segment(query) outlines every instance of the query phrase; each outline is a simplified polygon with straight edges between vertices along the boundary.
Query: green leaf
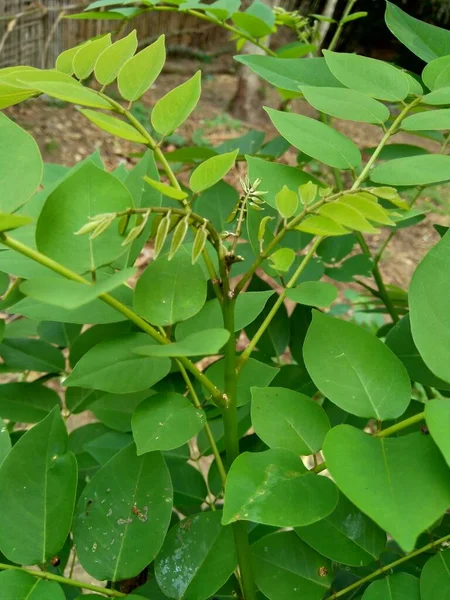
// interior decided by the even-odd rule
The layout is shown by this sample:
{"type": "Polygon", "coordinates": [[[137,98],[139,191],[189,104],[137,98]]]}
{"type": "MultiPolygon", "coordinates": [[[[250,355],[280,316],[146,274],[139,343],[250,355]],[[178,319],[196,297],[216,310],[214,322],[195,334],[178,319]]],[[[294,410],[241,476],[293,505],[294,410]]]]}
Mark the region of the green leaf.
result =
{"type": "Polygon", "coordinates": [[[303,354],[307,370],[318,389],[335,404],[350,413],[362,417],[370,417],[382,420],[397,418],[404,413],[410,401],[411,389],[409,377],[404,366],[391,350],[371,333],[352,323],[327,316],[314,310],[312,323],[308,331],[304,345],[303,354]]]}
{"type": "Polygon", "coordinates": [[[436,598],[448,596],[450,589],[450,552],[447,550],[439,552],[427,561],[422,570],[420,580],[420,596],[421,600],[435,600],[436,598]]]}
{"type": "Polygon", "coordinates": [[[425,409],[425,417],[427,425],[433,439],[441,451],[449,466],[450,466],[450,438],[448,434],[448,424],[450,421],[450,401],[447,399],[434,399],[426,404],[425,409]]]}
{"type": "Polygon", "coordinates": [[[164,392],[152,396],[137,407],[132,418],[132,425],[133,435],[137,448],[138,455],[158,450],[165,451],[175,449],[187,442],[197,434],[203,427],[206,419],[203,410],[195,408],[190,401],[181,394],[169,392],[164,392]]]}
{"type": "Polygon", "coordinates": [[[294,529],[298,536],[311,547],[322,555],[336,562],[347,565],[354,566],[368,565],[380,557],[386,545],[386,534],[370,519],[356,508],[344,495],[340,493],[338,503],[333,512],[317,523],[294,529]]]}
{"type": "Polygon", "coordinates": [[[164,326],[186,320],[200,312],[206,301],[206,282],[200,264],[192,265],[190,256],[185,247],[181,247],[175,256],[169,262],[168,255],[161,256],[148,266],[137,282],[134,303],[135,311],[154,325],[164,326]]]}
{"type": "Polygon", "coordinates": [[[33,222],[31,218],[26,216],[9,214],[0,213],[0,231],[10,231],[24,226],[29,224],[33,222]]]}
{"type": "Polygon", "coordinates": [[[340,53],[325,50],[324,54],[328,67],[336,78],[347,87],[374,98],[391,102],[398,102],[404,100],[409,92],[409,84],[408,79],[404,73],[395,67],[383,61],[354,54],[340,53]]]}
{"type": "Polygon", "coordinates": [[[436,246],[430,250],[421,262],[414,273],[411,281],[409,294],[411,329],[414,342],[425,363],[436,376],[450,383],[450,316],[448,308],[448,300],[450,292],[450,282],[447,275],[449,265],[450,233],[446,233],[436,246]]]}
{"type": "Polygon", "coordinates": [[[422,131],[443,130],[450,129],[450,109],[437,109],[439,110],[426,111],[406,117],[402,123],[401,128],[406,131],[422,131]]]}
{"type": "Polygon", "coordinates": [[[307,455],[314,454],[320,450],[330,426],[328,418],[324,410],[314,401],[302,394],[286,389],[273,387],[269,388],[253,387],[251,391],[252,395],[252,405],[251,409],[252,421],[256,434],[271,448],[280,448],[292,451],[294,454],[307,455]]]}
{"type": "Polygon", "coordinates": [[[155,130],[160,134],[165,136],[176,130],[189,116],[199,101],[201,90],[201,71],[197,71],[194,76],[182,84],[170,91],[155,103],[151,115],[151,123],[155,130]]]}
{"type": "Polygon", "coordinates": [[[297,230],[315,235],[326,236],[341,236],[347,234],[348,230],[343,227],[330,218],[322,216],[309,216],[299,224],[296,227],[297,230]]]}
{"type": "Polygon", "coordinates": [[[268,258],[271,264],[269,266],[278,272],[284,273],[288,272],[292,265],[296,257],[295,251],[290,248],[281,248],[272,253],[268,258]]]}
{"type": "Polygon", "coordinates": [[[118,75],[118,85],[119,91],[123,98],[131,102],[138,100],[150,87],[158,77],[164,65],[166,57],[165,48],[165,36],[161,35],[156,41],[128,60],[121,69],[118,75]]]}
{"type": "MultiPolygon", "coordinates": [[[[179,342],[188,336],[201,330],[213,328],[224,328],[223,319],[220,304],[216,298],[205,303],[203,307],[195,316],[184,323],[180,323],[176,329],[176,338],[179,342]]],[[[236,308],[235,331],[241,330],[254,320],[260,314],[268,300],[274,294],[274,290],[270,290],[261,292],[246,292],[239,294],[236,303],[236,308]]]]}
{"type": "Polygon", "coordinates": [[[450,390],[450,383],[445,382],[434,375],[426,365],[415,344],[412,336],[410,322],[410,315],[408,314],[399,321],[395,326],[391,328],[386,338],[386,345],[398,356],[405,366],[412,381],[414,381],[443,390],[450,390]]]}
{"type": "Polygon", "coordinates": [[[0,466],[3,461],[11,449],[11,441],[9,433],[5,423],[1,418],[0,420],[0,466]]]}
{"type": "Polygon", "coordinates": [[[336,287],[326,282],[318,281],[306,281],[293,288],[289,289],[287,293],[287,297],[297,303],[313,306],[327,307],[334,302],[338,295],[338,291],[336,287]]]}
{"type": "Polygon", "coordinates": [[[135,348],[134,352],[143,356],[166,357],[199,356],[213,355],[218,354],[229,339],[229,333],[226,329],[217,328],[213,329],[208,329],[194,333],[188,336],[181,341],[172,343],[165,345],[148,345],[135,348]]]}
{"type": "Polygon", "coordinates": [[[330,588],[332,583],[331,566],[329,561],[309,547],[296,536],[293,531],[274,533],[266,536],[257,541],[252,547],[255,564],[255,578],[258,588],[271,600],[321,600],[330,588]]]}
{"type": "Polygon", "coordinates": [[[244,12],[239,11],[234,13],[231,18],[234,24],[239,28],[243,30],[255,38],[260,38],[268,35],[272,30],[272,26],[269,25],[257,16],[244,12]]]}
{"type": "Polygon", "coordinates": [[[370,178],[373,182],[396,186],[408,186],[425,185],[443,182],[450,179],[449,171],[450,167],[450,156],[446,155],[433,154],[396,159],[376,166],[371,172],[370,178]]]}
{"type": "Polygon", "coordinates": [[[375,233],[379,232],[354,208],[344,203],[335,202],[333,203],[325,204],[319,208],[318,213],[322,216],[326,217],[352,230],[370,233],[375,233]]]}
{"type": "Polygon", "coordinates": [[[58,99],[75,104],[108,110],[112,110],[111,104],[92,89],[75,84],[51,81],[34,81],[27,83],[27,87],[31,89],[58,99]]]}
{"type": "Polygon", "coordinates": [[[0,550],[12,562],[28,565],[42,564],[59,553],[64,544],[70,529],[75,499],[77,476],[77,468],[75,456],[68,451],[68,439],[66,427],[61,417],[59,407],[55,407],[45,419],[22,436],[0,466],[0,550]]]}
{"type": "Polygon", "coordinates": [[[41,182],[43,170],[43,164],[39,149],[33,137],[2,113],[0,113],[0,178],[2,190],[0,202],[0,210],[4,213],[12,212],[27,202],[41,182]]]}
{"type": "Polygon", "coordinates": [[[307,102],[313,106],[316,110],[340,119],[369,123],[380,125],[384,123],[389,119],[390,113],[386,106],[363,93],[358,91],[349,89],[332,87],[320,87],[302,86],[301,90],[304,95],[307,102]]]}
{"type": "Polygon", "coordinates": [[[445,105],[450,104],[450,87],[446,87],[444,88],[438,89],[423,96],[422,101],[423,104],[432,105],[445,105]]]}
{"type": "Polygon", "coordinates": [[[264,452],[252,453],[244,452],[233,462],[227,478],[223,518],[222,523],[226,525],[239,520],[246,520],[278,527],[292,527],[310,524],[321,519],[333,511],[338,499],[337,491],[332,481],[308,471],[299,456],[287,450],[281,449],[272,449],[264,452]]]}
{"type": "Polygon", "coordinates": [[[275,201],[277,209],[280,214],[284,219],[288,219],[294,215],[297,211],[299,204],[299,199],[297,194],[290,189],[286,186],[285,184],[275,197],[275,201]]]}
{"type": "Polygon", "coordinates": [[[132,428],[131,423],[132,414],[139,404],[150,396],[155,393],[151,390],[146,390],[139,392],[128,394],[105,394],[79,388],[68,388],[66,392],[66,403],[73,412],[81,412],[79,408],[84,409],[88,408],[97,418],[100,421],[110,428],[122,432],[131,432],[132,428]],[[68,404],[68,395],[78,391],[82,393],[81,402],[88,402],[87,406],[80,405],[71,407],[68,404]]]}
{"type": "Polygon", "coordinates": [[[397,573],[382,579],[371,583],[363,595],[362,600],[421,600],[420,592],[419,579],[408,573],[397,573]]]}
{"type": "Polygon", "coordinates": [[[233,58],[239,62],[247,66],[253,71],[273,85],[279,88],[299,93],[299,87],[303,85],[324,87],[342,87],[342,85],[333,75],[327,65],[324,58],[306,58],[300,61],[296,58],[277,58],[269,56],[253,55],[238,55],[233,58]]]}
{"type": "Polygon", "coordinates": [[[73,67],[76,77],[80,80],[86,79],[94,70],[97,60],[104,50],[111,46],[111,34],[109,34],[87,43],[88,44],[83,44],[73,57],[73,67]]]}
{"type": "Polygon", "coordinates": [[[182,190],[173,187],[145,176],[144,179],[150,186],[162,194],[168,197],[178,200],[182,200],[187,198],[188,194],[182,190]]]}
{"type": "Polygon", "coordinates": [[[83,45],[88,44],[89,40],[79,45],[64,51],[58,55],[55,66],[57,71],[66,74],[70,76],[74,73],[73,61],[74,57],[83,45]]]}
{"type": "Polygon", "coordinates": [[[186,461],[189,457],[189,448],[184,446],[173,452],[183,452],[184,448],[187,448],[187,457],[180,458],[179,456],[169,453],[165,453],[165,460],[169,470],[174,490],[174,505],[183,513],[200,510],[200,508],[208,494],[204,478],[201,472],[186,461]]]}
{"type": "Polygon", "coordinates": [[[367,219],[374,222],[393,226],[394,222],[389,218],[388,214],[384,208],[377,204],[377,200],[375,196],[362,192],[364,193],[358,194],[344,195],[340,198],[339,203],[341,205],[346,205],[356,210],[367,219]]]}
{"type": "Polygon", "coordinates": [[[450,56],[442,56],[433,60],[427,64],[422,73],[422,79],[426,86],[431,90],[436,90],[448,87],[450,84],[449,68],[450,64],[450,56]]]}
{"type": "Polygon", "coordinates": [[[170,360],[165,358],[154,358],[140,357],[133,352],[134,348],[151,342],[151,337],[141,333],[132,333],[101,342],[88,351],[77,363],[68,378],[64,381],[64,385],[70,387],[74,386],[100,390],[116,394],[124,394],[141,391],[149,388],[155,383],[164,378],[170,370],[170,360]]]}
{"type": "MultiPolygon", "coordinates": [[[[238,380],[237,397],[237,406],[243,406],[251,401],[251,389],[256,381],[260,386],[269,386],[277,374],[279,370],[273,366],[259,361],[251,357],[245,364],[240,372],[238,380]]],[[[223,385],[225,373],[225,360],[219,360],[214,363],[208,368],[207,373],[208,378],[220,389],[223,385]]]]}
{"type": "Polygon", "coordinates": [[[265,108],[274,126],[284,138],[290,142],[293,146],[308,155],[328,165],[341,169],[349,169],[357,167],[361,161],[361,155],[357,146],[347,137],[323,123],[302,115],[274,110],[269,108],[265,108]]]}
{"type": "Polygon", "coordinates": [[[213,595],[231,576],[237,565],[233,536],[231,528],[221,526],[221,511],[199,513],[183,520],[171,529],[156,562],[155,569],[156,578],[161,589],[168,596],[176,599],[205,600],[213,595]]]}
{"type": "Polygon", "coordinates": [[[135,274],[136,268],[129,268],[118,272],[111,276],[102,280],[98,283],[94,284],[83,284],[56,276],[52,276],[28,279],[20,287],[21,291],[28,296],[45,303],[61,307],[67,309],[75,309],[90,303],[101,295],[110,292],[124,283],[135,274]]]}
{"type": "Polygon", "coordinates": [[[19,570],[13,570],[0,573],[0,586],[2,594],[2,600],[65,600],[66,597],[60,585],[54,582],[45,581],[37,578],[30,574],[19,570]]]}
{"type": "Polygon", "coordinates": [[[0,387],[0,417],[14,422],[35,423],[45,418],[56,406],[60,407],[60,400],[58,394],[51,389],[37,383],[21,382],[13,382],[9,383],[3,383],[0,387]]]}
{"type": "Polygon", "coordinates": [[[119,40],[103,51],[95,64],[95,76],[98,82],[106,87],[114,81],[125,64],[135,53],[137,46],[137,39],[136,30],[133,30],[129,35],[119,40]]]}
{"type": "Polygon", "coordinates": [[[89,218],[100,214],[121,211],[133,206],[132,198],[123,184],[114,176],[101,170],[91,163],[87,163],[71,176],[64,180],[50,195],[47,199],[38,220],[36,232],[36,241],[38,249],[43,253],[75,271],[82,273],[95,269],[111,262],[124,252],[122,244],[123,238],[119,233],[117,227],[111,226],[100,236],[92,240],[86,235],[75,235],[86,223],[89,218]]]}
{"type": "Polygon", "coordinates": [[[162,455],[158,452],[150,453],[140,457],[136,455],[136,449],[133,443],[119,452],[103,467],[98,471],[84,489],[78,503],[74,520],[73,534],[78,556],[82,565],[90,575],[100,580],[118,581],[136,576],[153,560],[160,549],[169,526],[172,510],[172,486],[169,474],[162,455]]]}
{"type": "Polygon", "coordinates": [[[115,117],[88,109],[80,110],[82,114],[101,129],[115,136],[138,143],[148,143],[148,140],[132,126],[126,122],[115,117]]]}
{"type": "Polygon", "coordinates": [[[49,373],[57,373],[64,371],[65,361],[61,351],[53,346],[41,340],[36,339],[20,338],[11,339],[5,338],[0,345],[0,355],[8,367],[14,369],[35,371],[49,373]]]}
{"type": "Polygon", "coordinates": [[[382,528],[389,533],[406,553],[414,549],[417,537],[421,533],[443,515],[450,502],[450,480],[448,476],[448,467],[431,438],[420,433],[416,433],[395,438],[376,438],[348,425],[338,425],[329,432],[326,438],[323,450],[328,469],[339,488],[356,506],[370,517],[382,528]],[[422,492],[427,489],[427,503],[423,502],[422,492]]]}
{"type": "Polygon", "coordinates": [[[388,27],[393,34],[398,39],[410,50],[424,61],[428,62],[440,56],[446,55],[450,54],[450,31],[437,27],[412,17],[391,2],[387,2],[385,20],[388,27]]]}
{"type": "Polygon", "coordinates": [[[188,184],[194,193],[199,193],[219,182],[228,172],[233,167],[239,151],[238,149],[234,151],[209,158],[198,166],[192,173],[188,184]]]}

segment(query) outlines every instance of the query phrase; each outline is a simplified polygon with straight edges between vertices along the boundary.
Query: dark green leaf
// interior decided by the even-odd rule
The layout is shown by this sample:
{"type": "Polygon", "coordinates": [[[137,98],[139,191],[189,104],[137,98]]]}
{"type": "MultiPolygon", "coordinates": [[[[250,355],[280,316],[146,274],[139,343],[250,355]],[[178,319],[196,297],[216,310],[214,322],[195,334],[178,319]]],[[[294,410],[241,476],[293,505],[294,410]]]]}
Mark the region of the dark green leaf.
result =
{"type": "MultiPolygon", "coordinates": [[[[92,395],[89,390],[82,390],[86,395],[86,392],[91,395],[83,402],[89,401],[89,408],[100,421],[112,429],[123,432],[129,432],[132,430],[131,423],[131,418],[134,411],[141,402],[146,399],[154,393],[152,390],[146,390],[130,394],[103,394],[95,393],[92,395]]],[[[71,391],[75,391],[79,388],[68,388],[66,394],[66,404],[67,402],[67,394],[71,391]]]]}
{"type": "Polygon", "coordinates": [[[3,383],[0,387],[0,417],[16,422],[31,423],[37,422],[45,418],[56,406],[60,407],[60,400],[56,392],[38,383],[18,382],[13,382],[9,383],[3,383]]]}
{"type": "Polygon", "coordinates": [[[420,581],[420,594],[421,600],[435,600],[441,597],[444,599],[450,593],[450,552],[448,550],[439,552],[433,557],[428,560],[422,571],[420,581]]]}
{"type": "Polygon", "coordinates": [[[420,592],[419,579],[408,573],[398,573],[371,583],[363,595],[362,600],[421,600],[420,592]]]}
{"type": "Polygon", "coordinates": [[[448,425],[450,421],[450,400],[446,398],[447,399],[435,399],[425,405],[425,414],[426,422],[432,437],[441,451],[449,466],[450,466],[450,437],[448,434],[448,425]]]}
{"type": "Polygon", "coordinates": [[[28,573],[15,570],[0,573],[0,586],[2,594],[2,600],[65,600],[64,592],[58,583],[41,580],[28,573]]]}
{"type": "Polygon", "coordinates": [[[133,351],[137,354],[145,356],[166,357],[197,356],[211,355],[218,354],[229,338],[229,332],[224,329],[207,329],[190,335],[185,338],[180,342],[176,342],[165,345],[151,345],[138,347],[133,351]]]}
{"type": "Polygon", "coordinates": [[[9,368],[42,372],[58,373],[64,370],[65,362],[64,358],[60,350],[41,340],[24,338],[6,339],[0,344],[0,354],[9,368]]]}
{"type": "Polygon", "coordinates": [[[288,290],[287,297],[295,302],[312,306],[326,307],[333,303],[338,294],[338,290],[332,285],[328,283],[319,281],[318,282],[310,281],[306,281],[295,287],[288,290]]]}

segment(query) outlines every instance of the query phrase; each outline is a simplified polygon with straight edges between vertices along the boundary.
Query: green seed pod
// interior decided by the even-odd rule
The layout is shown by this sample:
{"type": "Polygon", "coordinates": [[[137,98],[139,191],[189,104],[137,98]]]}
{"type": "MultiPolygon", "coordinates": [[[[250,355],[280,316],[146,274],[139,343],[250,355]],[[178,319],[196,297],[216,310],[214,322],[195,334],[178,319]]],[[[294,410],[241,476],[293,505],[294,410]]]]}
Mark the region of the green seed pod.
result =
{"type": "Polygon", "coordinates": [[[139,237],[143,230],[148,220],[150,214],[150,210],[143,215],[139,215],[137,221],[137,225],[131,229],[121,246],[125,246],[139,237]]]}
{"type": "Polygon", "coordinates": [[[187,233],[189,224],[188,223],[189,218],[187,215],[179,221],[175,228],[172,239],[168,260],[171,260],[178,250],[180,246],[183,242],[187,233]]]}
{"type": "Polygon", "coordinates": [[[92,240],[98,237],[107,230],[115,219],[115,214],[110,214],[112,215],[107,216],[104,220],[96,223],[97,225],[96,229],[93,232],[90,236],[91,241],[92,240]]]}
{"type": "Polygon", "coordinates": [[[130,219],[131,214],[127,214],[122,217],[119,221],[118,228],[119,235],[123,236],[125,233],[128,227],[130,219]]]}
{"type": "Polygon", "coordinates": [[[205,247],[208,235],[208,233],[203,224],[197,231],[194,241],[192,251],[192,264],[195,264],[200,256],[205,247]]]}
{"type": "Polygon", "coordinates": [[[83,235],[85,234],[90,233],[95,230],[98,226],[98,222],[96,221],[91,221],[82,226],[79,230],[74,233],[76,235],[83,235]]]}
{"type": "Polygon", "coordinates": [[[171,221],[171,211],[169,210],[165,216],[161,220],[158,226],[155,239],[154,252],[154,259],[156,259],[160,253],[163,247],[166,240],[168,234],[171,221]]]}

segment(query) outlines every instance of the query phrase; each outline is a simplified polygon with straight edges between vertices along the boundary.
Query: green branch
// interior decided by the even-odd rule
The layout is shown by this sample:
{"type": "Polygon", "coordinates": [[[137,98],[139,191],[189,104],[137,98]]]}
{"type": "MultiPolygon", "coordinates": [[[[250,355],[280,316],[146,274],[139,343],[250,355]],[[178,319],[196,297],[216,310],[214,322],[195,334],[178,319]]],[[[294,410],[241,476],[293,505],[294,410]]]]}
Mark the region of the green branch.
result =
{"type": "Polygon", "coordinates": [[[338,24],[338,26],[328,47],[330,51],[334,50],[339,40],[343,28],[345,24],[345,18],[348,17],[353,7],[357,0],[348,0],[348,2],[341,19],[338,24]]]}
{"type": "Polygon", "coordinates": [[[414,558],[439,546],[450,539],[450,534],[449,534],[422,547],[378,569],[369,575],[361,579],[347,587],[335,593],[332,597],[333,600],[337,599],[358,588],[362,585],[371,581],[377,577],[391,571],[396,567],[414,558]]]}
{"type": "Polygon", "coordinates": [[[276,313],[283,303],[287,295],[287,292],[294,286],[313,256],[318,246],[323,239],[323,237],[317,237],[311,246],[308,252],[304,257],[301,263],[287,284],[282,293],[278,296],[277,300],[260,326],[247,347],[242,354],[238,362],[237,369],[238,373],[242,369],[262,336],[270,324],[276,313]]]}
{"type": "Polygon", "coordinates": [[[13,565],[4,564],[0,563],[0,570],[12,570],[24,572],[39,579],[50,581],[94,592],[113,598],[121,598],[126,597],[126,594],[121,592],[94,585],[60,576],[46,571],[37,571],[13,565]]]}
{"type": "MultiPolygon", "coordinates": [[[[87,285],[92,285],[88,280],[41,253],[2,233],[0,236],[0,242],[6,246],[30,258],[36,262],[48,268],[62,276],[70,280],[87,285]]],[[[166,344],[171,343],[151,325],[123,303],[119,301],[109,294],[100,294],[99,298],[126,317],[156,341],[161,344],[166,344]]],[[[183,365],[211,394],[212,399],[217,406],[224,406],[224,397],[222,393],[207,376],[202,373],[187,357],[180,357],[179,360],[183,365]]]]}

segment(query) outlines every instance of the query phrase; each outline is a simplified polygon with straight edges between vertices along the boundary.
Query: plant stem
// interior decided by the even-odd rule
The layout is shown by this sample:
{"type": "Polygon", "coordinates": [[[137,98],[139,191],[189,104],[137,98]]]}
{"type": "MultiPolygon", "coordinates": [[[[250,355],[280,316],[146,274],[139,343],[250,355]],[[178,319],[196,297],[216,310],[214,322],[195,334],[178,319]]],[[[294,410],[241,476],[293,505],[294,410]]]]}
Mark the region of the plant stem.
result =
{"type": "MultiPolygon", "coordinates": [[[[236,358],[236,345],[234,328],[235,324],[234,319],[235,302],[229,290],[229,281],[227,277],[224,288],[224,301],[222,306],[224,326],[230,333],[230,337],[225,347],[224,389],[226,398],[226,403],[222,410],[225,444],[228,470],[239,454],[239,440],[237,410],[237,381],[236,358]]],[[[238,521],[232,524],[240,575],[240,581],[244,600],[256,600],[256,592],[254,582],[251,553],[248,535],[248,524],[244,521],[238,521]]]]}
{"type": "MultiPolygon", "coordinates": [[[[412,425],[421,421],[425,419],[425,413],[421,412],[411,417],[393,425],[389,427],[384,430],[379,431],[372,437],[387,437],[412,425]]],[[[326,462],[324,462],[319,465],[315,466],[312,470],[313,472],[318,473],[326,469],[326,462]]]]}
{"type": "MultiPolygon", "coordinates": [[[[184,10],[185,13],[196,17],[202,20],[207,21],[225,29],[238,36],[245,39],[261,49],[269,56],[278,56],[269,47],[265,45],[256,38],[253,37],[244,31],[234,27],[225,22],[214,17],[198,11],[196,10],[184,10]]],[[[160,11],[180,12],[178,7],[166,6],[153,6],[147,9],[147,12],[160,11]]]]}
{"type": "Polygon", "coordinates": [[[439,546],[450,539],[450,534],[449,534],[422,547],[380,568],[369,575],[334,594],[331,598],[334,600],[343,596],[349,592],[355,589],[377,577],[410,560],[411,559],[420,555],[439,546]]]}
{"type": "MultiPolygon", "coordinates": [[[[0,236],[0,242],[6,246],[26,256],[66,278],[87,285],[93,285],[80,275],[74,272],[41,253],[2,233],[0,236]]],[[[100,294],[99,298],[126,317],[154,339],[161,344],[171,343],[150,324],[138,315],[130,308],[109,294],[100,294]]],[[[213,400],[217,406],[224,406],[224,397],[221,391],[214,385],[212,381],[197,368],[195,364],[185,357],[180,357],[179,360],[183,365],[211,394],[213,400]]]]}
{"type": "MultiPolygon", "coordinates": [[[[215,458],[219,474],[224,489],[226,480],[226,473],[225,468],[216,443],[208,422],[206,419],[204,426],[205,432],[211,447],[213,454],[215,458]]],[[[201,409],[202,406],[194,387],[185,368],[177,358],[176,362],[185,381],[193,403],[196,408],[201,409]]]]}
{"type": "Polygon", "coordinates": [[[61,584],[83,589],[101,594],[105,596],[112,597],[121,598],[126,596],[126,594],[121,592],[102,587],[71,579],[66,578],[46,571],[37,571],[13,565],[5,564],[0,563],[0,570],[14,570],[24,572],[37,578],[40,579],[57,582],[61,584]]]}
{"type": "Polygon", "coordinates": [[[345,9],[341,19],[331,41],[328,47],[330,51],[334,50],[338,42],[343,28],[345,24],[343,21],[350,13],[353,7],[357,0],[348,0],[347,5],[345,9]]]}
{"type": "Polygon", "coordinates": [[[275,315],[287,296],[287,292],[293,287],[304,270],[312,258],[318,246],[323,239],[323,237],[317,237],[314,241],[309,250],[282,292],[278,297],[276,301],[247,347],[242,354],[238,362],[237,368],[238,372],[242,369],[248,359],[255,348],[258,342],[270,324],[275,315]]]}

